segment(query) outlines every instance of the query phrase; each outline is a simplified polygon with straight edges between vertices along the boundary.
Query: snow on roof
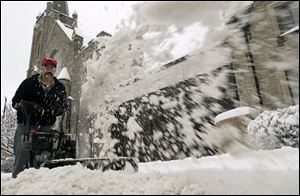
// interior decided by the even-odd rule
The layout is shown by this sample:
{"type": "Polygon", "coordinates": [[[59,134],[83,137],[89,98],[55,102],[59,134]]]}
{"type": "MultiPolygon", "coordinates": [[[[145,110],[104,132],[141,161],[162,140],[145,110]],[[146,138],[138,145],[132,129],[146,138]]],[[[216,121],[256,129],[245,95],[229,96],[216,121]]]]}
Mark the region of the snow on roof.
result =
{"type": "Polygon", "coordinates": [[[75,99],[71,96],[69,96],[66,98],[73,101],[75,99]]]}
{"type": "Polygon", "coordinates": [[[71,41],[72,41],[73,29],[71,29],[65,26],[61,21],[57,20],[56,21],[57,23],[61,28],[70,40],[71,41]]]}
{"type": "Polygon", "coordinates": [[[82,31],[82,30],[77,27],[74,28],[74,33],[79,36],[83,38],[84,37],[82,31]]]}
{"type": "Polygon", "coordinates": [[[82,49],[87,48],[89,44],[90,43],[96,38],[93,38],[85,37],[83,41],[83,44],[82,49]]]}
{"type": "Polygon", "coordinates": [[[70,76],[66,67],[64,67],[61,71],[59,75],[58,74],[58,79],[72,80],[70,78],[70,76]]]}
{"type": "Polygon", "coordinates": [[[296,31],[298,30],[299,32],[299,25],[298,25],[294,27],[284,33],[280,35],[281,37],[296,31]]]}
{"type": "Polygon", "coordinates": [[[224,120],[231,118],[240,116],[249,115],[252,117],[256,117],[260,112],[257,110],[253,108],[249,107],[240,107],[233,109],[222,113],[216,116],[214,121],[217,123],[224,120]]]}

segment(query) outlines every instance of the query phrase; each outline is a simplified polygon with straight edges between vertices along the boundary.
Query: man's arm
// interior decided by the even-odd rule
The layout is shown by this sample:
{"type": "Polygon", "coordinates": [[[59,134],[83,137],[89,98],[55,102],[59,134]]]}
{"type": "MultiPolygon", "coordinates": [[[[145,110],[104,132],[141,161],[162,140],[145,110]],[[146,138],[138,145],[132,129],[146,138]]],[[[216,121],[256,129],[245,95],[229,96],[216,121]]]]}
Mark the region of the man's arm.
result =
{"type": "Polygon", "coordinates": [[[22,101],[24,99],[26,90],[26,80],[24,80],[20,85],[17,90],[12,100],[12,107],[15,109],[17,109],[16,105],[22,101]]]}
{"type": "Polygon", "coordinates": [[[26,93],[26,91],[28,91],[27,85],[27,81],[25,79],[20,85],[17,90],[12,100],[12,105],[14,109],[18,110],[18,104],[22,104],[26,110],[28,112],[35,113],[39,114],[39,115],[43,113],[43,108],[38,104],[34,102],[29,101],[25,101],[27,96],[26,93]]]}

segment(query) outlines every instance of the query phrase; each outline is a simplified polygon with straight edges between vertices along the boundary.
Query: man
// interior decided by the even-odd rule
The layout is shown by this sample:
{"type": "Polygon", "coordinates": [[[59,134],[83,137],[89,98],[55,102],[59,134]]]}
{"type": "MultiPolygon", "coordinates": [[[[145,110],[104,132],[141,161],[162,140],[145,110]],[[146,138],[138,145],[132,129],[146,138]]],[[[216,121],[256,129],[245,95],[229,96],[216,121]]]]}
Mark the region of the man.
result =
{"type": "Polygon", "coordinates": [[[28,132],[28,126],[26,126],[26,120],[23,113],[20,109],[20,104],[22,104],[28,113],[29,121],[29,126],[37,128],[39,127],[44,129],[46,128],[51,129],[56,120],[56,116],[62,115],[67,107],[67,97],[64,85],[54,76],[56,70],[57,62],[53,57],[44,57],[42,60],[41,70],[40,74],[36,74],[26,79],[21,83],[12,100],[12,105],[17,111],[17,128],[14,140],[14,149],[15,159],[13,167],[12,177],[16,178],[19,173],[24,170],[29,159],[29,152],[21,148],[24,146],[23,138],[26,131],[28,132]]]}

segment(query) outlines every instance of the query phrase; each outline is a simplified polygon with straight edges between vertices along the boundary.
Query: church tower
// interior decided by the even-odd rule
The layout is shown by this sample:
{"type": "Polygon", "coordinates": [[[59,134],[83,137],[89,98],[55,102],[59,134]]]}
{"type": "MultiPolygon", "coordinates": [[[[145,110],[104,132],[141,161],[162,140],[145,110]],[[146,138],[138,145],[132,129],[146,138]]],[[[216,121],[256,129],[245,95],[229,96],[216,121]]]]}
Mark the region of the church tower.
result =
{"type": "MultiPolygon", "coordinates": [[[[66,1],[54,1],[52,2],[47,2],[47,6],[45,11],[41,14],[36,17],[36,23],[33,30],[33,35],[29,67],[27,75],[28,77],[38,71],[40,64],[40,60],[43,56],[48,55],[56,57],[59,63],[57,72],[61,71],[63,67],[62,64],[66,65],[67,62],[71,62],[73,58],[74,54],[70,54],[74,51],[75,46],[77,51],[82,45],[83,41],[83,37],[77,34],[78,31],[77,26],[77,20],[78,16],[74,17],[70,17],[69,14],[68,5],[66,1]],[[66,57],[64,64],[62,61],[63,57],[66,57]]],[[[56,76],[59,74],[58,72],[56,76]]]]}
{"type": "Polygon", "coordinates": [[[59,12],[68,16],[69,14],[68,5],[66,1],[53,1],[53,9],[59,11],[59,12]]]}
{"type": "Polygon", "coordinates": [[[53,56],[58,62],[57,68],[55,76],[63,82],[66,88],[68,96],[70,97],[71,107],[68,112],[69,118],[65,128],[66,132],[75,134],[77,130],[77,126],[79,111],[79,107],[81,92],[81,86],[84,80],[84,68],[82,65],[81,54],[81,50],[83,43],[83,39],[77,26],[77,20],[78,16],[76,12],[70,18],[67,1],[55,1],[51,2],[47,2],[46,10],[36,17],[36,22],[33,29],[33,34],[30,58],[29,67],[27,73],[27,77],[29,77],[36,73],[38,73],[41,65],[41,60],[43,56],[53,56]],[[61,72],[68,73],[68,78],[62,76],[61,72]]]}

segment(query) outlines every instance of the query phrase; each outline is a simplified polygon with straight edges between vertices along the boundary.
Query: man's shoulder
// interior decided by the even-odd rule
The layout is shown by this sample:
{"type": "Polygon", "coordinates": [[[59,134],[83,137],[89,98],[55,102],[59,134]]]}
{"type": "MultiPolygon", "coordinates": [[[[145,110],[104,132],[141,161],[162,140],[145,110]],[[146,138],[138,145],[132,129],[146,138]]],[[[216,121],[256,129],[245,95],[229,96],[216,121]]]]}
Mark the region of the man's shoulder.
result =
{"type": "Polygon", "coordinates": [[[35,74],[23,80],[23,83],[26,83],[36,81],[38,78],[39,74],[35,74]]]}
{"type": "Polygon", "coordinates": [[[57,86],[63,88],[65,88],[65,85],[55,77],[54,78],[56,87],[57,86]]]}
{"type": "Polygon", "coordinates": [[[35,74],[33,75],[26,79],[31,80],[37,80],[40,74],[35,74]]]}

